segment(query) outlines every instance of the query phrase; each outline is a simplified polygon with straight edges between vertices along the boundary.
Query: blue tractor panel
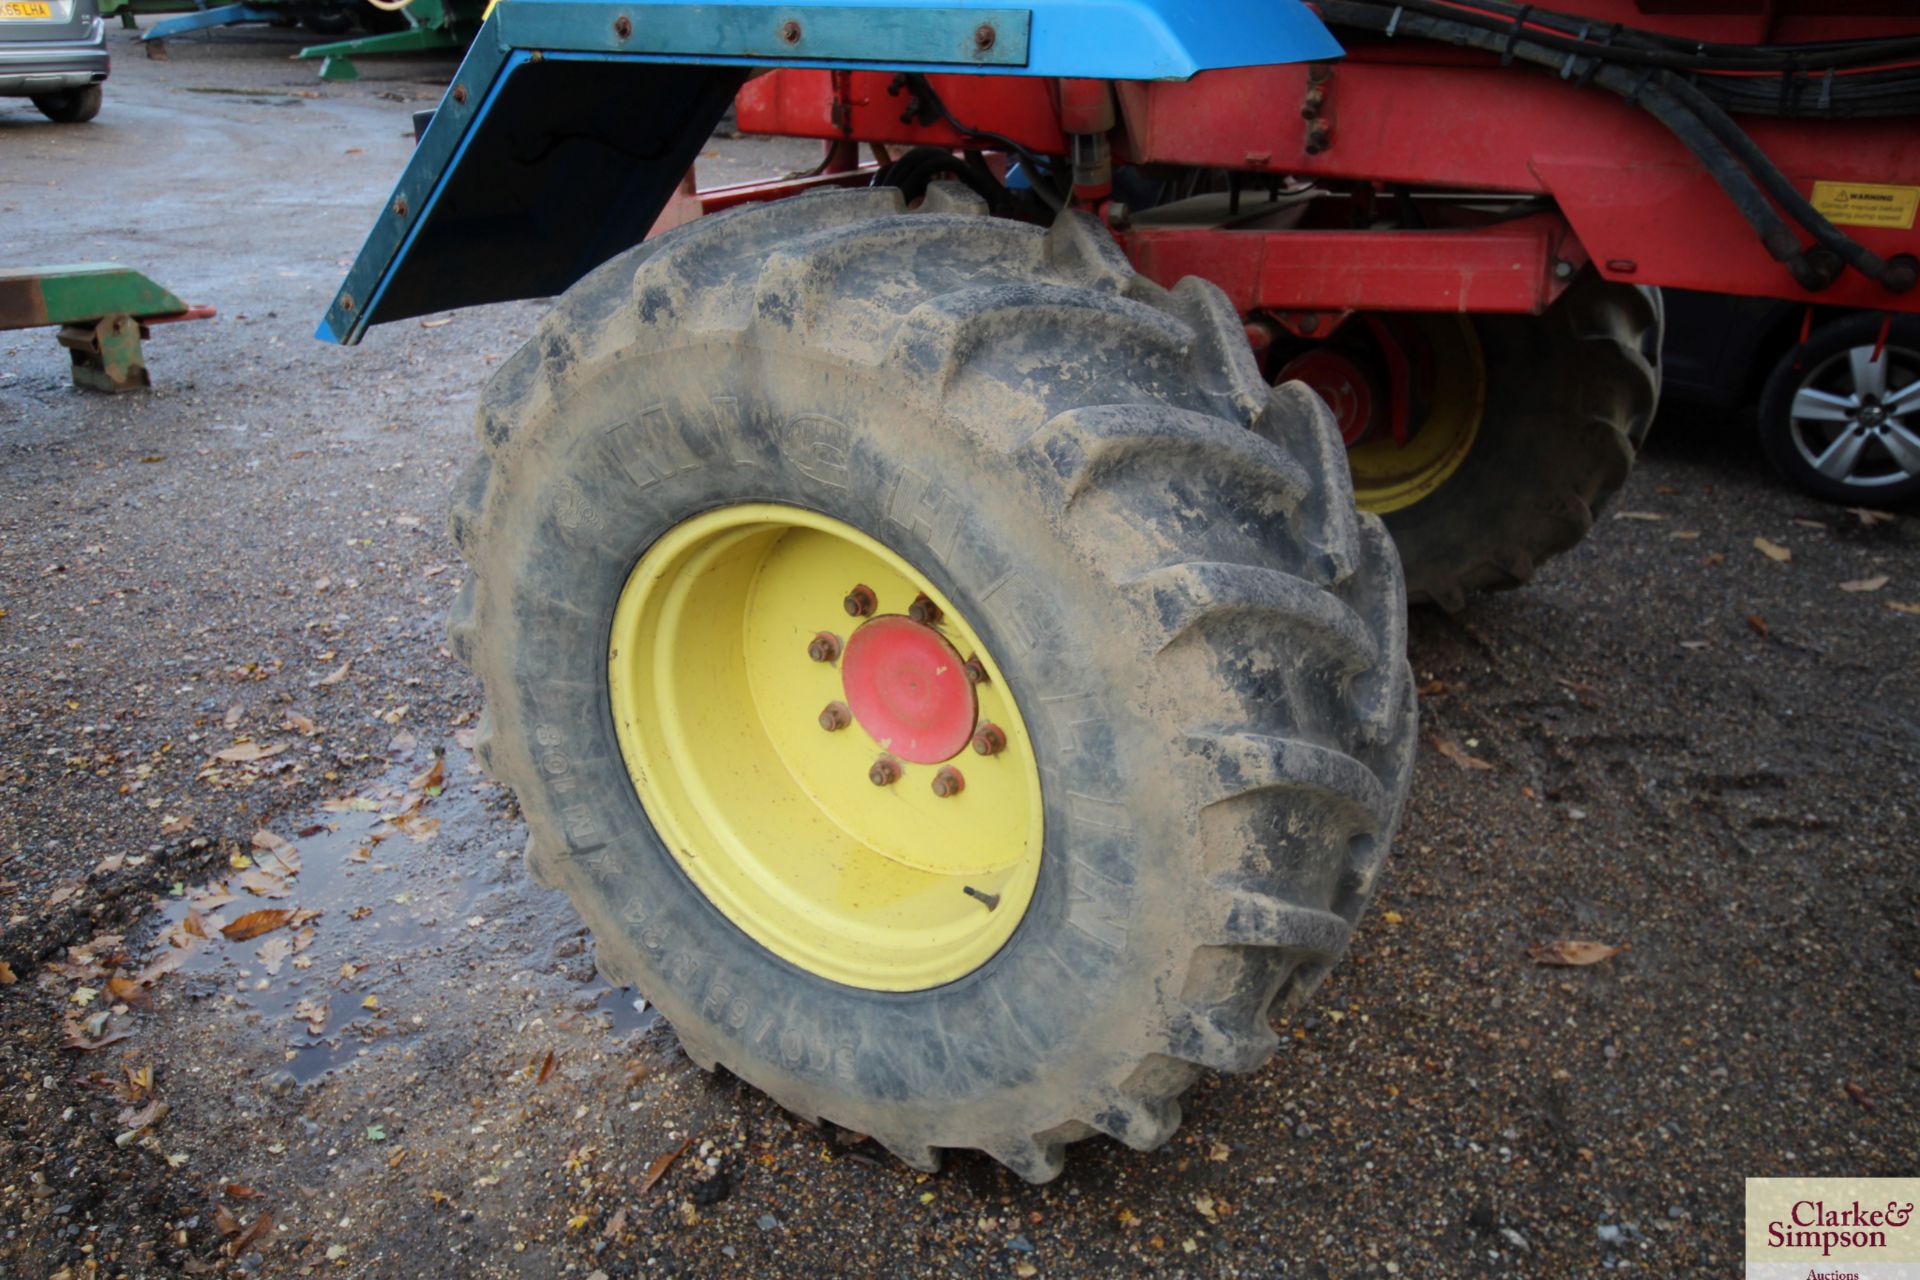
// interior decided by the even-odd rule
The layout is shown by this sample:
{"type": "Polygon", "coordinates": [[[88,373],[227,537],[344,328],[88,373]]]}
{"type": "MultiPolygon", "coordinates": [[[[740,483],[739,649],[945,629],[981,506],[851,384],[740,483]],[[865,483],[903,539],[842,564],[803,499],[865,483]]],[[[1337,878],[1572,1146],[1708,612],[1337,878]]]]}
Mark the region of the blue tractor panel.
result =
{"type": "Polygon", "coordinates": [[[1208,69],[1334,58],[1340,46],[1300,0],[1036,0],[1028,7],[917,3],[653,3],[637,0],[502,0],[480,31],[317,333],[325,341],[356,344],[370,325],[463,306],[558,294],[602,262],[642,240],[750,72],[775,66],[1133,80],[1184,79],[1208,69]],[[991,42],[976,38],[983,24],[995,29],[991,42]]]}

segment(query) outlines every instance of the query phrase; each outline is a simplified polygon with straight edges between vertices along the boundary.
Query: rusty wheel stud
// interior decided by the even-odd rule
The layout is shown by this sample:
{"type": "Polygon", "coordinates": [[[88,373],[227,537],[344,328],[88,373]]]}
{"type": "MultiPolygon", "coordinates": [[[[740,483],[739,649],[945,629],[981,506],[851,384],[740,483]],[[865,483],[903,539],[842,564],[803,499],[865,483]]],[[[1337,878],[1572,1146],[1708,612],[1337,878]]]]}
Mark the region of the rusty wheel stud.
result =
{"type": "Polygon", "coordinates": [[[970,684],[977,685],[988,682],[987,671],[977,656],[970,656],[964,662],[963,669],[970,684]]]}
{"type": "Polygon", "coordinates": [[[814,636],[808,645],[808,656],[815,662],[827,663],[835,660],[841,652],[841,642],[839,637],[829,632],[821,631],[814,636]]]}
{"type": "Polygon", "coordinates": [[[869,770],[868,778],[874,785],[883,787],[888,786],[899,780],[902,774],[901,765],[891,757],[883,755],[876,760],[869,770]]]}
{"type": "Polygon", "coordinates": [[[843,701],[832,701],[825,706],[818,717],[818,722],[823,730],[834,732],[844,729],[851,724],[851,711],[843,701]]]}
{"type": "Polygon", "coordinates": [[[988,756],[996,754],[1006,747],[1006,738],[1004,732],[997,726],[985,721],[978,726],[971,740],[972,749],[978,754],[988,756]]]}
{"type": "Polygon", "coordinates": [[[877,598],[871,587],[861,584],[852,588],[843,601],[845,611],[849,617],[865,617],[871,615],[877,607],[877,598]]]}
{"type": "Polygon", "coordinates": [[[932,625],[940,621],[943,612],[925,593],[919,593],[909,606],[908,615],[913,621],[925,625],[932,625]]]}
{"type": "Polygon", "coordinates": [[[964,777],[958,770],[950,766],[945,766],[938,770],[932,783],[933,794],[941,798],[948,798],[959,794],[965,787],[964,777]]]}

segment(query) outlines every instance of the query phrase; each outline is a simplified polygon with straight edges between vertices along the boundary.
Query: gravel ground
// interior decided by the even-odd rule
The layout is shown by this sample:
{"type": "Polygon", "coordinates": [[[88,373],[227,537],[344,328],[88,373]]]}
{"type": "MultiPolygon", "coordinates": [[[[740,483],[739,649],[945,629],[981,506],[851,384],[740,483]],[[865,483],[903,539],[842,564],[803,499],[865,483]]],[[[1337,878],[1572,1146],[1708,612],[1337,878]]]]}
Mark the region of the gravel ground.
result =
{"type": "MultiPolygon", "coordinates": [[[[1076,1147],[1063,1178],[1036,1190],[967,1152],[933,1178],[907,1171],[858,1135],[802,1124],[731,1079],[703,1075],[631,993],[607,989],[568,905],[524,878],[514,804],[467,757],[478,691],[443,649],[440,616],[463,571],[440,527],[447,487],[474,447],[467,422],[480,384],[540,314],[522,303],[389,326],[351,353],[311,341],[312,325],[407,154],[410,111],[431,104],[450,62],[367,63],[358,83],[320,86],[290,32],[247,30],[183,42],[152,63],[115,31],[116,72],[96,126],[47,127],[26,103],[0,102],[0,201],[13,261],[125,260],[221,316],[155,335],[151,394],[113,398],[74,393],[50,332],[0,335],[0,1115],[0,1276],[1041,1275],[1723,1275],[1741,1259],[1743,1177],[1775,1173],[1915,1174],[1920,998],[1920,660],[1920,536],[1914,515],[1871,521],[1794,496],[1765,475],[1743,430],[1672,410],[1613,517],[1527,591],[1413,619],[1425,738],[1409,814],[1376,910],[1273,1064],[1249,1078],[1204,1078],[1175,1141],[1148,1157],[1101,1140],[1076,1147]],[[1542,965],[1540,948],[1575,939],[1622,949],[1588,967],[1542,965]],[[253,911],[292,912],[251,940],[221,934],[253,911]]],[[[744,179],[804,164],[811,144],[717,142],[711,175],[744,179]]]]}

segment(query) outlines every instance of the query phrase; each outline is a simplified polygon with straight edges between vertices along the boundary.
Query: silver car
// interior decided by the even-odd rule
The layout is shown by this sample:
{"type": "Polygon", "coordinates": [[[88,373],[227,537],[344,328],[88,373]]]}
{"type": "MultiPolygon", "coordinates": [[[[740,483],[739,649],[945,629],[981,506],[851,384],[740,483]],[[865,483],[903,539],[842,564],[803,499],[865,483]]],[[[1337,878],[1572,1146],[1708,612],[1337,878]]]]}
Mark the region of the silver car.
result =
{"type": "Polygon", "coordinates": [[[0,96],[29,98],[46,117],[61,124],[90,121],[102,107],[102,84],[108,77],[110,64],[99,0],[0,0],[0,96]]]}

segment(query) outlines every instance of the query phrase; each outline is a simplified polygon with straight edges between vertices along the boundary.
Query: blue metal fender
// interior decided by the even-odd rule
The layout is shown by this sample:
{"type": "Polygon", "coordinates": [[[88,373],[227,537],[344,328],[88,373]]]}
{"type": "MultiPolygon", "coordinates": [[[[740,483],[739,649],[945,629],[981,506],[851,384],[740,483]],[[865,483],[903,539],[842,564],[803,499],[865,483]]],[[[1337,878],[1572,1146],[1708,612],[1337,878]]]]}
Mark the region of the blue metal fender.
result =
{"type": "Polygon", "coordinates": [[[1206,69],[1337,58],[1340,46],[1300,0],[1029,0],[1028,7],[908,0],[791,1],[780,4],[654,0],[502,0],[484,24],[316,334],[325,341],[356,344],[370,325],[467,305],[558,294],[596,266],[642,240],[746,77],[756,68],[781,66],[1141,80],[1186,78],[1206,69]],[[997,37],[983,51],[974,34],[985,23],[997,37]]]}

